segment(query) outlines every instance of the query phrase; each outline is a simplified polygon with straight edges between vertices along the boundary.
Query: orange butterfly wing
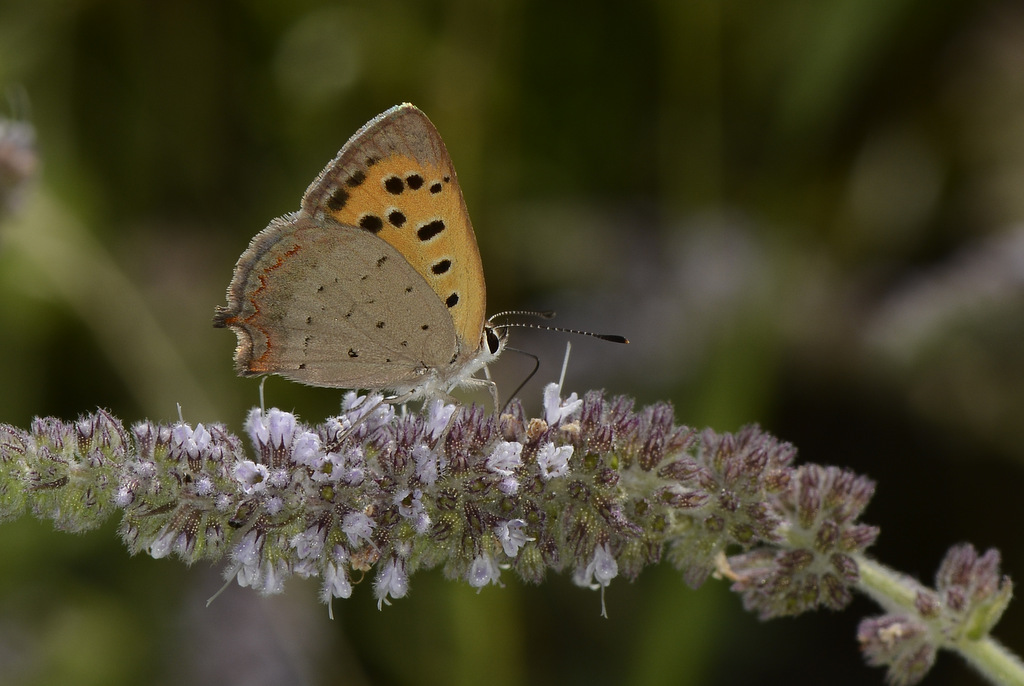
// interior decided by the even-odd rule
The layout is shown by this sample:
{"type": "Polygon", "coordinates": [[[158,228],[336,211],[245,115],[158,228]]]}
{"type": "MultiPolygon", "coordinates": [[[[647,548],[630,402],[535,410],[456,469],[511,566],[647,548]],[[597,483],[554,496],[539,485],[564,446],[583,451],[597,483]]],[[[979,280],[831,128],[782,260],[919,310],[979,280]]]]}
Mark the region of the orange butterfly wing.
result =
{"type": "Polygon", "coordinates": [[[451,314],[463,355],[478,350],[485,317],[485,283],[476,239],[451,159],[435,127],[420,110],[407,103],[384,112],[361,128],[308,188],[302,200],[302,209],[317,221],[331,220],[367,230],[393,246],[426,281],[451,314]]]}

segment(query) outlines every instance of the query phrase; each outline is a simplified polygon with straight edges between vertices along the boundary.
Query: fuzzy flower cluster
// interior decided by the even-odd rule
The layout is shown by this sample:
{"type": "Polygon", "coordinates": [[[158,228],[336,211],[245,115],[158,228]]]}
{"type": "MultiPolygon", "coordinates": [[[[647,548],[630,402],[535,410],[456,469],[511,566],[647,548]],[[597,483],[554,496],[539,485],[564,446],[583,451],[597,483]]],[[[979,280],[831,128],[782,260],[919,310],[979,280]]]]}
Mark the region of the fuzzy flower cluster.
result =
{"type": "Polygon", "coordinates": [[[741,592],[747,609],[755,611],[764,619],[787,615],[795,615],[822,605],[830,609],[842,609],[852,598],[851,589],[858,581],[859,571],[855,557],[874,541],[878,533],[877,528],[855,522],[874,493],[874,484],[869,480],[838,468],[804,465],[788,473],[789,483],[776,501],[779,506],[776,516],[782,515],[786,545],[778,547],[761,547],[729,559],[729,565],[735,581],[734,589],[741,592]]]}
{"type": "Polygon", "coordinates": [[[431,400],[420,413],[400,416],[377,396],[346,395],[342,415],[311,427],[287,411],[253,409],[244,423],[251,451],[222,425],[138,423],[129,430],[103,410],[70,423],[49,419],[36,420],[28,431],[0,426],[0,517],[16,517],[26,508],[68,531],[97,527],[112,511],[121,510],[120,533],[131,552],[187,561],[227,559],[226,577],[263,593],[279,593],[290,575],[320,578],[324,602],[352,594],[351,575],[373,571],[378,604],[406,595],[413,572],[436,566],[477,588],[501,583],[501,573],[509,569],[525,580],[538,583],[548,571],[568,571],[580,586],[603,589],[620,576],[630,580],[665,554],[695,587],[716,570],[726,572],[748,605],[766,617],[846,604],[859,575],[853,556],[873,542],[877,530],[855,521],[873,490],[870,481],[837,469],[791,466],[795,450],[752,426],[732,435],[693,431],[676,423],[670,406],[656,405],[636,411],[628,398],[606,399],[600,391],[562,399],[553,383],[545,391],[543,417],[527,419],[517,402],[498,418],[477,407],[458,407],[431,400]]]}
{"type": "Polygon", "coordinates": [[[895,608],[887,614],[863,620],[858,628],[858,639],[869,664],[889,667],[889,683],[900,686],[918,683],[934,664],[939,648],[956,649],[966,644],[985,638],[1001,617],[1012,597],[1012,584],[1009,578],[999,573],[1000,556],[994,548],[979,556],[973,545],[956,545],[948,551],[936,576],[935,589],[928,589],[909,579],[909,584],[914,591],[911,607],[895,608]]]}
{"type": "Polygon", "coordinates": [[[341,415],[312,427],[286,411],[252,409],[244,424],[248,444],[221,425],[140,422],[129,429],[104,410],[69,423],[52,418],[36,419],[27,431],[0,424],[0,522],[30,511],[65,531],[84,532],[120,512],[120,534],[131,552],[185,560],[226,560],[225,578],[267,594],[280,592],[291,575],[319,578],[323,602],[352,595],[351,575],[372,574],[378,606],[408,594],[411,574],[434,566],[480,590],[510,571],[527,581],[540,582],[548,571],[569,572],[577,585],[603,591],[617,578],[634,579],[646,566],[667,558],[695,588],[713,574],[729,579],[747,607],[764,618],[793,615],[819,607],[842,609],[855,588],[875,597],[888,613],[862,622],[858,637],[868,663],[887,667],[891,684],[916,684],[933,665],[938,648],[957,650],[1000,683],[1011,683],[1024,669],[987,636],[1009,603],[1013,585],[999,574],[999,552],[977,553],[968,545],[953,548],[940,569],[934,590],[884,568],[863,554],[879,531],[858,521],[874,490],[872,481],[838,468],[793,464],[795,449],[752,426],[729,435],[677,425],[670,405],[660,404],[636,410],[628,397],[606,398],[598,391],[563,399],[554,383],[545,388],[543,416],[528,419],[517,401],[497,418],[481,409],[428,401],[419,413],[399,414],[379,396],[345,395],[341,415]]]}

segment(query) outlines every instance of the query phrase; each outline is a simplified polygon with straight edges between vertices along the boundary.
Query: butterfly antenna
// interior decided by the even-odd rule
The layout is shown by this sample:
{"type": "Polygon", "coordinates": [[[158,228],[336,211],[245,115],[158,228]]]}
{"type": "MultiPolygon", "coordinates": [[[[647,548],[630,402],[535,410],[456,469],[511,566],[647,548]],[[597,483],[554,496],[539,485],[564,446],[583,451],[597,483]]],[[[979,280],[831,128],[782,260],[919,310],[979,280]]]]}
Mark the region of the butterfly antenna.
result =
{"type": "Polygon", "coordinates": [[[506,402],[502,408],[501,413],[504,414],[511,402],[538,371],[540,364],[540,360],[538,356],[520,349],[506,346],[505,350],[518,353],[530,357],[534,360],[534,367],[521,383],[517,387],[506,402]]]}
{"type": "Polygon", "coordinates": [[[507,328],[526,328],[565,333],[587,336],[610,342],[625,344],[629,343],[628,339],[620,335],[605,334],[601,334],[588,331],[559,327],[555,327],[519,322],[508,322],[496,326],[507,328]]]}
{"type": "MultiPolygon", "coordinates": [[[[494,325],[505,328],[526,328],[574,334],[592,337],[611,342],[625,344],[629,343],[628,339],[620,335],[602,334],[581,330],[520,322],[505,322],[494,325]]],[[[536,311],[515,310],[496,313],[487,320],[493,323],[496,318],[521,315],[539,317],[545,319],[551,319],[557,314],[553,311],[536,311]]]]}
{"type": "MultiPolygon", "coordinates": [[[[581,330],[520,322],[511,322],[495,323],[496,319],[514,316],[533,316],[545,319],[551,319],[557,314],[553,311],[512,310],[496,313],[487,320],[497,327],[506,328],[519,327],[587,336],[610,342],[625,344],[629,343],[628,339],[620,335],[602,334],[581,330]]],[[[540,365],[539,357],[531,353],[512,347],[506,347],[505,350],[519,353],[533,358],[535,362],[534,368],[512,393],[502,409],[503,414],[511,402],[532,378],[538,370],[540,365]]],[[[558,387],[561,389],[564,378],[571,346],[567,344],[566,354],[558,387]]]]}
{"type": "Polygon", "coordinates": [[[553,311],[541,311],[519,310],[512,310],[497,313],[489,317],[488,321],[492,321],[500,317],[515,316],[533,316],[545,319],[553,319],[557,313],[553,311]]]}

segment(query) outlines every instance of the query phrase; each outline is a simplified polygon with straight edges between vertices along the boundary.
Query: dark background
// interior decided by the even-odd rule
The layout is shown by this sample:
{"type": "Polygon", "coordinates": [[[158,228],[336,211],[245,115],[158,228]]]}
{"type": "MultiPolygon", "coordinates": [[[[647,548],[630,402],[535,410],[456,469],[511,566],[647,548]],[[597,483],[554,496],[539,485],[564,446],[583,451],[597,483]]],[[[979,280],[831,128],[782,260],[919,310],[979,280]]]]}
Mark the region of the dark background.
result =
{"type": "MultiPolygon", "coordinates": [[[[129,424],[143,418],[163,420],[222,421],[240,432],[245,410],[257,402],[257,383],[232,374],[233,335],[210,326],[238,255],[269,219],[295,209],[307,184],[360,124],[398,102],[411,101],[428,113],[446,140],[471,210],[488,279],[488,309],[556,309],[560,325],[627,335],[629,347],[575,338],[566,389],[632,394],[641,403],[671,400],[681,422],[728,431],[753,421],[798,446],[803,460],[844,466],[879,480],[866,520],[882,527],[876,557],[929,583],[947,546],[961,541],[1002,549],[1006,573],[1024,578],[1024,382],[1024,8],[1016,1],[839,0],[590,2],[279,2],[8,0],[0,5],[0,78],[8,119],[37,129],[38,174],[0,221],[0,421],[25,427],[35,414],[71,418],[102,405],[129,424]]],[[[854,639],[856,623],[876,607],[860,598],[846,611],[761,623],[718,581],[691,592],[668,565],[650,569],[633,585],[617,579],[606,593],[610,620],[599,619],[600,598],[557,575],[535,588],[504,574],[505,588],[475,591],[432,572],[413,576],[410,596],[378,613],[369,578],[327,618],[313,582],[291,581],[284,595],[266,600],[233,585],[208,609],[204,602],[220,585],[217,569],[127,555],[113,523],[81,537],[55,533],[48,523],[26,518],[0,526],[0,684],[177,684],[470,684],[882,684],[883,671],[862,666],[854,639]]],[[[267,401],[317,422],[337,410],[339,393],[271,379],[267,401]]],[[[522,397],[536,411],[541,384],[557,378],[566,336],[516,330],[512,344],[540,355],[544,366],[522,397]]],[[[927,684],[981,684],[956,657],[945,654],[927,684]]],[[[1015,604],[996,633],[1007,645],[1024,651],[1024,614],[1015,604]]],[[[508,393],[531,363],[507,352],[493,372],[508,393]]]]}

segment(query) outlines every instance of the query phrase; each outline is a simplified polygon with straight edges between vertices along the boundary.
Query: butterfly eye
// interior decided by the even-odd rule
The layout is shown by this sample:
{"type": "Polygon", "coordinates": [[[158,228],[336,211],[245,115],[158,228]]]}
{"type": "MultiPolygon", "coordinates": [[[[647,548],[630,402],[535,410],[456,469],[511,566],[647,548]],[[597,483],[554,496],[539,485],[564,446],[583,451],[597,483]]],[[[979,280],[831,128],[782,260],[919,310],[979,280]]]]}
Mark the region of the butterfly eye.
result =
{"type": "Polygon", "coordinates": [[[499,352],[501,345],[501,339],[496,330],[492,327],[485,327],[483,336],[485,344],[490,354],[494,355],[499,352]]]}

